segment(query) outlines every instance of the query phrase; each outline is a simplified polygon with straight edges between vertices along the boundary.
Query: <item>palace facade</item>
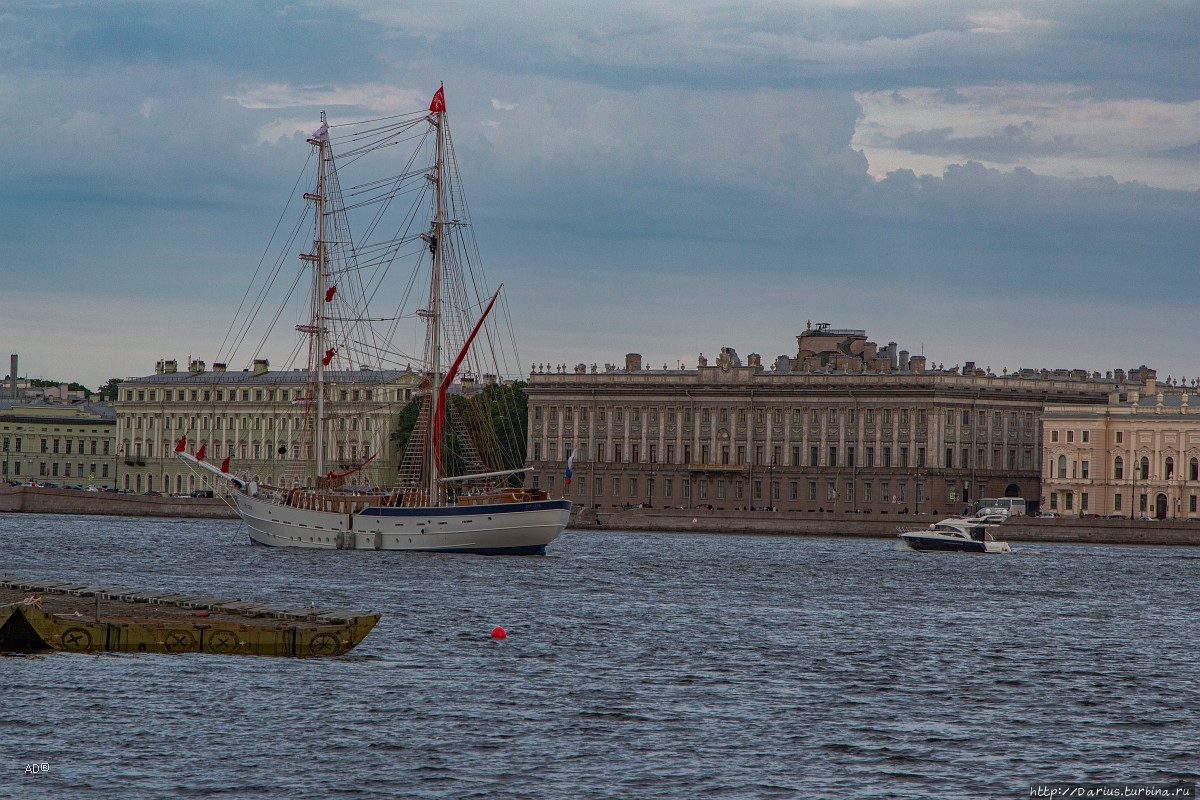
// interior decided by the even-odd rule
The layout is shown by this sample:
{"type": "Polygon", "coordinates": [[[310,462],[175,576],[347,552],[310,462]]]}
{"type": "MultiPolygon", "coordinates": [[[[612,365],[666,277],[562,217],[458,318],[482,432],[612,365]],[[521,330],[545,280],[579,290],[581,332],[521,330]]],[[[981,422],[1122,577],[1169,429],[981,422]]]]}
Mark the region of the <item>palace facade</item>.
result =
{"type": "Polygon", "coordinates": [[[1096,408],[1049,404],[1042,417],[1044,447],[1043,509],[1069,516],[1097,515],[1130,518],[1190,518],[1200,520],[1200,409],[1190,405],[1197,392],[1157,386],[1152,371],[1143,388],[1111,393],[1108,404],[1096,408]]]}
{"type": "Polygon", "coordinates": [[[712,365],[702,354],[695,369],[647,369],[638,354],[627,355],[625,367],[534,369],[529,382],[528,462],[538,486],[594,509],[639,505],[881,513],[959,512],[981,497],[1021,496],[1035,509],[1041,496],[1042,412],[1048,403],[1068,408],[1105,406],[1111,393],[1141,386],[1142,376],[1117,370],[1104,376],[1079,370],[1027,370],[998,376],[969,362],[960,369],[928,365],[925,357],[868,341],[865,331],[818,325],[798,334],[796,357],[781,356],[767,368],[756,354],[743,363],[732,349],[723,347],[712,365]],[[573,479],[568,489],[563,467],[573,452],[573,479]]]}
{"type": "Polygon", "coordinates": [[[4,480],[22,483],[56,483],[64,485],[92,486],[98,489],[111,489],[117,486],[117,461],[113,446],[116,417],[114,408],[109,404],[0,401],[0,466],[4,480]]]}
{"type": "MultiPolygon", "coordinates": [[[[119,488],[140,492],[186,493],[208,485],[208,475],[196,474],[174,455],[175,442],[186,435],[187,451],[193,454],[204,445],[207,461],[218,465],[230,457],[230,473],[245,480],[280,486],[301,485],[305,468],[314,458],[315,431],[306,409],[313,400],[307,370],[271,371],[267,359],[258,359],[250,370],[232,371],[217,363],[210,372],[203,361],[193,360],[187,372],[180,372],[174,360],[159,361],[153,375],[127,379],[121,384],[116,417],[116,450],[122,469],[119,488]]],[[[325,372],[326,401],[336,400],[339,413],[326,419],[324,462],[338,472],[348,470],[375,456],[363,470],[364,481],[388,485],[397,471],[395,448],[391,440],[398,409],[410,398],[421,377],[411,370],[365,370],[325,372]]]]}

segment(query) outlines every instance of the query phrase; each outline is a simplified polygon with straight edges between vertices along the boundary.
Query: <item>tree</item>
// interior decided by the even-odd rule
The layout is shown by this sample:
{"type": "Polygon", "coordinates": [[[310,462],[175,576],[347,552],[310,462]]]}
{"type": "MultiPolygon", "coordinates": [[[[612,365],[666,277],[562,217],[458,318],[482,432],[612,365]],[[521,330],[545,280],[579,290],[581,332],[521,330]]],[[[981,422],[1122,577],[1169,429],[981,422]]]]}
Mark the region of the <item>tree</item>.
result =
{"type": "Polygon", "coordinates": [[[102,385],[98,391],[100,397],[102,401],[107,401],[114,402],[118,400],[119,384],[123,383],[125,379],[117,378],[110,378],[106,384],[102,385]]]}
{"type": "MultiPolygon", "coordinates": [[[[449,395],[446,402],[446,422],[443,433],[446,450],[443,472],[452,475],[468,471],[472,449],[483,462],[482,468],[487,471],[516,470],[524,466],[526,453],[527,411],[527,396],[524,381],[493,383],[467,398],[459,394],[449,395]],[[464,433],[470,441],[462,440],[464,433]]],[[[400,411],[392,436],[402,460],[419,422],[424,397],[415,397],[400,411]]],[[[520,485],[519,476],[511,482],[520,485]]]]}

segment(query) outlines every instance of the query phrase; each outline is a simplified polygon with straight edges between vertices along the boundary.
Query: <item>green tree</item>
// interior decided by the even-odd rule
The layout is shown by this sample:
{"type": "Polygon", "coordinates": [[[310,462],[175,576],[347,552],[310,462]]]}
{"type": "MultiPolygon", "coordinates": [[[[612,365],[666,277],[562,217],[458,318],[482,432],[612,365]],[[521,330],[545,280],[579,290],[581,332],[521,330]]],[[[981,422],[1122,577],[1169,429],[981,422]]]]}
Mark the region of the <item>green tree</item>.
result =
{"type": "Polygon", "coordinates": [[[113,402],[118,401],[119,385],[124,382],[122,378],[110,378],[106,384],[102,385],[98,391],[101,400],[113,402]]]}
{"type": "MultiPolygon", "coordinates": [[[[462,474],[468,467],[468,454],[472,449],[482,460],[484,470],[515,470],[524,466],[526,453],[527,411],[526,383],[517,381],[503,384],[489,384],[473,396],[449,395],[446,402],[446,423],[443,432],[447,456],[442,469],[448,474],[462,474]],[[471,439],[468,443],[461,438],[463,431],[471,439]],[[453,420],[461,420],[462,425],[454,424],[453,420]]],[[[391,437],[401,457],[410,443],[418,423],[424,398],[413,398],[401,411],[391,437]]],[[[515,476],[512,482],[519,485],[521,477],[515,476]]]]}

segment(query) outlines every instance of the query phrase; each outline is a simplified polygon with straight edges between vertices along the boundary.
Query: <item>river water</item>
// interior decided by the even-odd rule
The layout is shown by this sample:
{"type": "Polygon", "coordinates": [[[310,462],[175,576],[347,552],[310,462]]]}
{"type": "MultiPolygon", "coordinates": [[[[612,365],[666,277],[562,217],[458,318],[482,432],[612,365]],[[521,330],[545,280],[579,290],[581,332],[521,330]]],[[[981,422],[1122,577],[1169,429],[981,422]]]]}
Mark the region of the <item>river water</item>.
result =
{"type": "Polygon", "coordinates": [[[252,548],[238,522],[0,514],[0,570],[13,575],[383,612],[382,621],[357,649],[342,658],[306,660],[186,655],[45,655],[0,657],[0,798],[841,798],[1018,798],[1051,781],[1195,783],[1200,775],[1200,678],[1198,672],[1200,549],[1017,544],[1012,555],[916,554],[899,548],[894,540],[567,531],[542,558],[252,548]],[[508,639],[491,640],[493,626],[506,627],[508,639]]]}

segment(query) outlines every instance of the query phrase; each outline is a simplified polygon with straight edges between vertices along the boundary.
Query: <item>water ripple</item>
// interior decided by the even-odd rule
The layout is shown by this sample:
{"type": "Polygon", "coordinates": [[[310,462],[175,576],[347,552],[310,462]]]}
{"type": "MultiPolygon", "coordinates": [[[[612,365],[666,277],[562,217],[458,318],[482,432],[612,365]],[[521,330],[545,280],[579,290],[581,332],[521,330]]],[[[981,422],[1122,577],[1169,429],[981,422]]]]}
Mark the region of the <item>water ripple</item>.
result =
{"type": "Polygon", "coordinates": [[[22,575],[262,600],[270,603],[379,610],[384,618],[358,649],[342,658],[309,661],[160,655],[47,655],[1,658],[0,740],[8,745],[0,798],[382,798],[571,798],[1018,797],[1039,781],[1196,781],[1194,718],[1200,702],[1195,670],[1197,557],[1181,549],[1039,545],[1004,557],[927,556],[897,550],[889,540],[567,532],[544,559],[426,554],[294,551],[247,547],[237,523],[4,515],[2,570],[22,575]],[[33,763],[51,765],[48,774],[21,774],[33,763]],[[489,639],[495,624],[509,631],[504,642],[489,639]]]}

